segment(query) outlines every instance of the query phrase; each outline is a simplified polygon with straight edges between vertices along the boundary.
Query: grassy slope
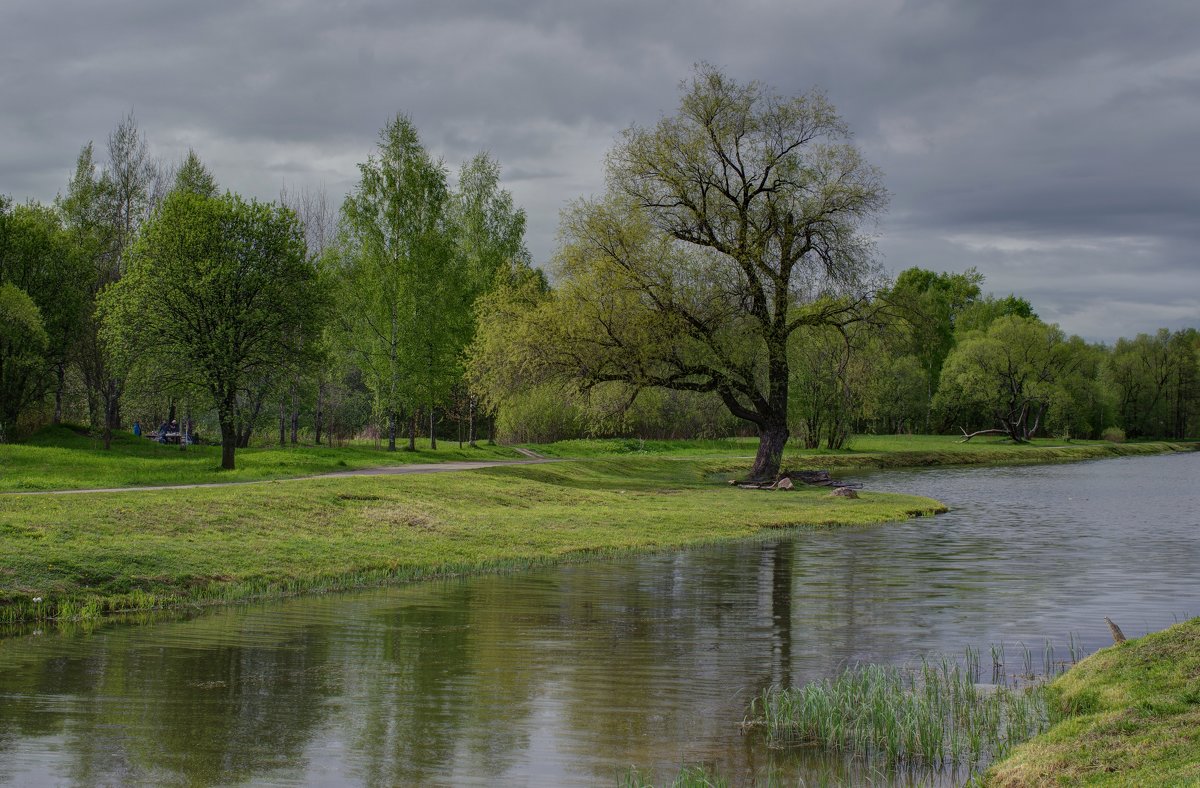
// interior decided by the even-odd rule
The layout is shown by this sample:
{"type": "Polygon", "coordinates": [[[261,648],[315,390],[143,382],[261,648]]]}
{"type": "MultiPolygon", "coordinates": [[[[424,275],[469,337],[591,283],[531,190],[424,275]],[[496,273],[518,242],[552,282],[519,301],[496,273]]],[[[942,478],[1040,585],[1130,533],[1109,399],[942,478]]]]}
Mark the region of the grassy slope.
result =
{"type": "Polygon", "coordinates": [[[673,547],[754,535],[768,528],[877,523],[942,509],[930,499],[867,492],[858,500],[832,498],[819,489],[781,493],[736,490],[713,484],[703,463],[655,459],[627,459],[500,468],[444,475],[326,479],[237,487],[54,496],[0,496],[0,620],[64,617],[305,590],[342,588],[436,574],[523,566],[579,556],[673,547]]]}
{"type": "Polygon", "coordinates": [[[166,446],[123,432],[116,434],[112,451],[105,451],[100,440],[85,436],[64,427],[44,429],[29,442],[21,444],[0,444],[0,491],[21,491],[244,481],[293,477],[384,465],[461,460],[516,459],[520,456],[509,448],[493,446],[459,450],[456,443],[445,443],[436,451],[429,450],[427,441],[420,442],[418,452],[386,452],[365,444],[343,447],[311,446],[241,449],[236,454],[237,469],[231,472],[219,470],[220,446],[195,446],[181,452],[177,446],[166,446]]]}
{"type": "Polygon", "coordinates": [[[1069,716],[1044,734],[1015,749],[1007,759],[993,766],[986,776],[989,786],[1091,785],[1136,786],[1200,785],[1200,617],[1159,632],[1102,650],[1074,667],[1051,685],[1057,701],[1069,716]]]}

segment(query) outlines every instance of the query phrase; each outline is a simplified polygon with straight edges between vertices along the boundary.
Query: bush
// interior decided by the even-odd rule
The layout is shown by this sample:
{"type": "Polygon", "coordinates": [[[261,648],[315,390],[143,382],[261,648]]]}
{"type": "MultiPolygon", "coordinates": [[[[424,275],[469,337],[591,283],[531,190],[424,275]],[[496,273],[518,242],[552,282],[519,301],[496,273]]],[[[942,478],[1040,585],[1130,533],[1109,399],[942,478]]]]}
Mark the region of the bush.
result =
{"type": "Polygon", "coordinates": [[[1118,427],[1108,427],[1103,430],[1101,434],[1101,439],[1107,441],[1115,443],[1123,443],[1126,439],[1126,435],[1124,430],[1118,427]]]}

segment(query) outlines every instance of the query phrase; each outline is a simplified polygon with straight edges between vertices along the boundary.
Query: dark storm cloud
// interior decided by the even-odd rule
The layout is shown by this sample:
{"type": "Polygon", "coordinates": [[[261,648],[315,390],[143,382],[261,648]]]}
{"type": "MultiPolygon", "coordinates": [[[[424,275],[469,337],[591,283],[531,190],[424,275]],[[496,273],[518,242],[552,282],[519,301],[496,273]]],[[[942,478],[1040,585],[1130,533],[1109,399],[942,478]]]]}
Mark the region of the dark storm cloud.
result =
{"type": "Polygon", "coordinates": [[[632,123],[650,123],[677,103],[677,84],[696,60],[711,61],[739,79],[759,79],[788,94],[822,86],[843,113],[868,157],[883,169],[894,200],[880,228],[879,247],[888,268],[981,269],[991,290],[1026,295],[1045,318],[1096,339],[1200,322],[1200,280],[1196,129],[1200,127],[1200,11],[1191,3],[1003,2],[606,2],[163,3],[150,1],[51,2],[0,10],[0,193],[48,199],[63,188],[79,146],[91,138],[99,144],[131,107],[157,153],[172,160],[194,146],[225,186],[271,198],[281,186],[324,185],[337,197],[350,187],[383,122],[399,111],[412,116],[428,145],[452,167],[482,148],[491,150],[504,166],[507,183],[530,216],[530,246],[539,261],[551,255],[558,210],[566,200],[602,189],[602,159],[616,132],[632,123]]]}

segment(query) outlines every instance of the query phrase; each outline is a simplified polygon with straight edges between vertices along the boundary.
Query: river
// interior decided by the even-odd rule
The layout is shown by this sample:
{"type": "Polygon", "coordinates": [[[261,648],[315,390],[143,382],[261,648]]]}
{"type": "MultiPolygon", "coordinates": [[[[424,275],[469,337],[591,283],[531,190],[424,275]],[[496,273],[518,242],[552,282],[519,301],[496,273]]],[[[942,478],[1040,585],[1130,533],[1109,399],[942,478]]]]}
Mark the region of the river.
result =
{"type": "Polygon", "coordinates": [[[806,751],[775,751],[738,729],[752,698],[766,686],[822,678],[853,662],[903,663],[927,654],[1002,643],[1013,660],[1027,646],[1040,662],[1047,641],[1065,658],[1071,634],[1088,652],[1112,642],[1103,618],[1110,615],[1131,638],[1200,612],[1200,453],[1045,466],[897,471],[859,475],[868,488],[926,494],[952,506],[950,514],[875,527],[827,530],[692,550],[218,609],[64,632],[30,632],[0,640],[0,785],[614,785],[631,765],[664,780],[685,764],[705,764],[741,783],[771,767],[784,776],[837,782],[863,780],[865,767],[806,751]]]}

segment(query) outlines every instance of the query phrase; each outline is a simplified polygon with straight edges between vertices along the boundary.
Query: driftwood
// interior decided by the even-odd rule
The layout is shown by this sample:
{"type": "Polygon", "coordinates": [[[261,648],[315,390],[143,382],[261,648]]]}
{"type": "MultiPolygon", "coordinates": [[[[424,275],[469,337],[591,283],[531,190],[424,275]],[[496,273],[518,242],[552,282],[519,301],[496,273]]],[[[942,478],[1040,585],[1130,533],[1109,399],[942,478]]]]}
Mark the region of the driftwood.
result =
{"type": "Polygon", "coordinates": [[[827,470],[802,471],[785,471],[779,474],[775,481],[731,480],[728,484],[744,489],[784,490],[791,489],[798,483],[813,486],[830,487],[836,489],[848,488],[853,489],[861,489],[862,483],[845,482],[833,479],[827,470]]]}
{"type": "Polygon", "coordinates": [[[960,430],[964,436],[960,443],[966,443],[976,436],[984,434],[1008,434],[1007,430],[996,428],[981,430],[968,434],[964,428],[960,427],[960,430]]]}

